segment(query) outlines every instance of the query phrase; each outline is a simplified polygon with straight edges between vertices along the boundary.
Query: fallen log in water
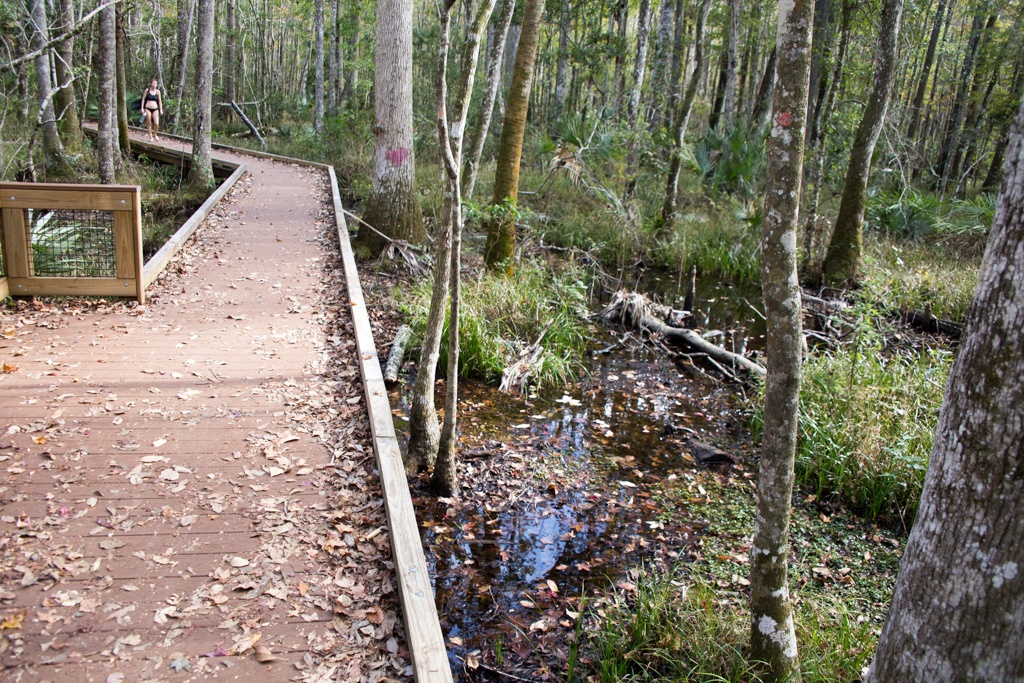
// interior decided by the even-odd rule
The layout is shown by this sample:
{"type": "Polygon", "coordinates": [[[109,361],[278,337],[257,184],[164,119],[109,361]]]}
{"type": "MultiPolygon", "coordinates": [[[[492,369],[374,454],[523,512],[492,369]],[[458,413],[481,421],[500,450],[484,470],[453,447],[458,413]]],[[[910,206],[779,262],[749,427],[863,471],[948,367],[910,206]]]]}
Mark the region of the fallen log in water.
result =
{"type": "Polygon", "coordinates": [[[766,376],[766,369],[746,357],[727,350],[706,340],[693,330],[671,325],[665,322],[665,316],[671,320],[682,318],[679,313],[651,302],[643,295],[635,292],[620,292],[615,293],[612,300],[599,315],[608,322],[620,324],[626,327],[639,329],[659,337],[667,342],[697,351],[724,365],[743,370],[762,378],[766,376]]]}

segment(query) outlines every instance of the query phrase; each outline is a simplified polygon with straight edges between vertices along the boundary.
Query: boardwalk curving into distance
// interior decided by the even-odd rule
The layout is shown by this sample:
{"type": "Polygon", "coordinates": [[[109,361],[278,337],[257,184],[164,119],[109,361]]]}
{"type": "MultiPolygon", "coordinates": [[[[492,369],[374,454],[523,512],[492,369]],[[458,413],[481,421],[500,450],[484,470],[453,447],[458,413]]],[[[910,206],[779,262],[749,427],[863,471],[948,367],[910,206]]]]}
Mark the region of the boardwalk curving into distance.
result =
{"type": "Polygon", "coordinates": [[[60,302],[24,304],[0,317],[0,430],[0,679],[18,681],[246,680],[374,681],[411,675],[410,659],[398,613],[398,588],[380,483],[377,478],[352,324],[347,309],[326,172],[245,156],[248,172],[147,295],[147,304],[60,302]]]}

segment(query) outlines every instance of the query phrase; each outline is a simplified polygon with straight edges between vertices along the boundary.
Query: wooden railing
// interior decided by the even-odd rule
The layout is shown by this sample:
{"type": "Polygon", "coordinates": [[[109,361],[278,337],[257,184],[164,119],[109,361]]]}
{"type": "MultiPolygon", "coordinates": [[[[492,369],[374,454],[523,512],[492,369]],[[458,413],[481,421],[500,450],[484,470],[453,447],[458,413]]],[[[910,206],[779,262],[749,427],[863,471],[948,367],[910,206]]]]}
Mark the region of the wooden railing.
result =
{"type": "Polygon", "coordinates": [[[132,297],[144,303],[140,188],[136,186],[114,185],[84,185],[2,182],[0,186],[0,249],[3,261],[0,296],[66,295],[132,297]]]}

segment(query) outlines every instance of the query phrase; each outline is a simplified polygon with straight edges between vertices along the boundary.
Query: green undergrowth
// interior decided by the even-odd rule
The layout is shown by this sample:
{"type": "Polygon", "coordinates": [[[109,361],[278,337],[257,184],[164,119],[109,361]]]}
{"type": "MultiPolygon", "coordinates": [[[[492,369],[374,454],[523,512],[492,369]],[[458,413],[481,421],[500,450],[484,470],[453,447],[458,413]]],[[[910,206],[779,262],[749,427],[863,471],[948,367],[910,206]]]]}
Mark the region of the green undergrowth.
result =
{"type": "Polygon", "coordinates": [[[898,310],[927,310],[937,317],[963,322],[972,301],[978,280],[985,239],[981,237],[951,237],[944,239],[911,239],[882,235],[872,235],[866,240],[863,297],[898,310]]]}
{"type": "MultiPolygon", "coordinates": [[[[869,518],[902,522],[909,527],[917,510],[946,383],[953,359],[952,350],[931,347],[919,352],[884,350],[869,318],[863,318],[854,343],[809,355],[804,365],[801,392],[799,436],[796,458],[797,483],[821,496],[834,496],[869,518]]],[[[761,396],[752,408],[755,432],[761,431],[761,396]]]]}
{"type": "MultiPolygon", "coordinates": [[[[581,643],[585,673],[593,681],[672,681],[759,682],[755,664],[747,659],[749,636],[748,554],[755,513],[753,478],[731,478],[726,482],[699,475],[683,487],[695,496],[682,492],[676,513],[707,524],[694,560],[665,573],[647,567],[640,570],[635,592],[617,591],[611,604],[591,611],[597,626],[581,643]]],[[[826,515],[813,503],[813,496],[797,497],[792,516],[789,575],[803,681],[838,682],[861,680],[861,670],[870,663],[898,569],[903,541],[872,525],[842,512],[826,515]]]]}
{"type": "MultiPolygon", "coordinates": [[[[583,359],[589,344],[585,287],[582,272],[570,267],[557,270],[539,264],[524,264],[514,278],[484,273],[463,280],[461,304],[463,314],[460,320],[460,374],[492,382],[500,380],[504,371],[534,345],[541,347],[539,354],[531,366],[530,384],[538,388],[563,385],[579,377],[584,370],[583,359]]],[[[416,340],[422,339],[430,304],[430,282],[426,281],[407,292],[396,293],[404,314],[410,321],[416,340]]],[[[447,365],[447,315],[441,349],[441,368],[447,365]]],[[[409,349],[419,348],[416,342],[409,349]]]]}

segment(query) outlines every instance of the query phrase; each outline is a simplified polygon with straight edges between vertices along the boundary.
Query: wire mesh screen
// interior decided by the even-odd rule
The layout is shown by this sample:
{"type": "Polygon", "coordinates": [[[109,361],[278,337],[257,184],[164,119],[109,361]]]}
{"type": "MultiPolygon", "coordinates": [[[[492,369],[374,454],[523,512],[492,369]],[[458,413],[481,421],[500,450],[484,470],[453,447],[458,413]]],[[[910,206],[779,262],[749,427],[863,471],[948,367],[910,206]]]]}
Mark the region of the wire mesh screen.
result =
{"type": "Polygon", "coordinates": [[[114,223],[114,212],[98,210],[68,210],[28,209],[26,227],[32,251],[32,275],[50,277],[116,277],[116,265],[114,223]]]}

